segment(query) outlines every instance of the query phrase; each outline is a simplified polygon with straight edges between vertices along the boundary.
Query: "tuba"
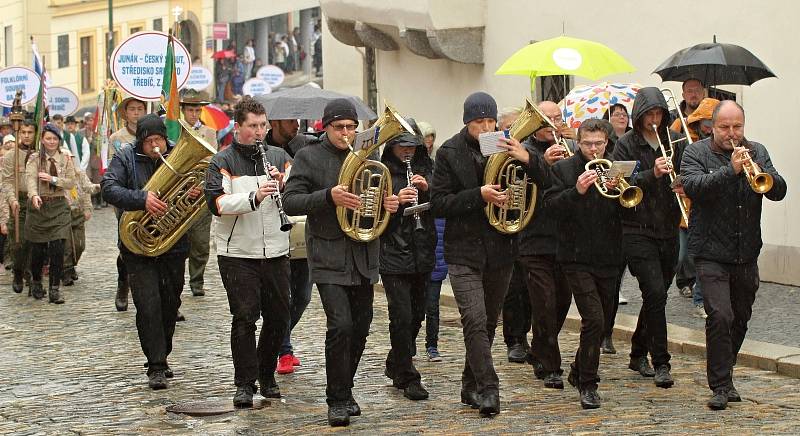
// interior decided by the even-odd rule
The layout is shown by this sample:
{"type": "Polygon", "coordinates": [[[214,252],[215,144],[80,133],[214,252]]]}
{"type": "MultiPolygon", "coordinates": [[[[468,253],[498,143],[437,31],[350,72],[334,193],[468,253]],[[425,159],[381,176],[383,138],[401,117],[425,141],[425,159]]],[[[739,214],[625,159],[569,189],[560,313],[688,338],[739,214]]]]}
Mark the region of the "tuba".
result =
{"type": "MultiPolygon", "coordinates": [[[[521,162],[512,157],[506,152],[492,154],[487,162],[484,174],[484,185],[498,185],[505,190],[508,196],[505,204],[501,207],[490,203],[485,206],[485,212],[491,226],[501,233],[508,234],[513,234],[522,230],[532,219],[536,201],[537,187],[530,178],[521,162]]],[[[530,100],[526,99],[526,106],[522,112],[509,129],[509,135],[520,141],[543,127],[555,128],[550,121],[530,100]]]]}
{"type": "MultiPolygon", "coordinates": [[[[352,210],[340,206],[336,208],[337,218],[341,229],[351,239],[361,242],[370,242],[382,234],[389,222],[390,214],[383,206],[383,199],[392,194],[391,176],[387,167],[379,161],[369,159],[370,155],[382,144],[405,131],[415,133],[413,129],[400,115],[397,111],[387,104],[384,112],[373,127],[377,128],[375,140],[363,148],[351,151],[345,159],[340,170],[337,183],[348,187],[348,191],[360,197],[361,203],[358,209],[352,210]]],[[[352,139],[345,136],[349,146],[352,139]]]]}
{"type": "Polygon", "coordinates": [[[643,193],[640,187],[632,186],[621,175],[611,178],[610,171],[614,164],[608,159],[598,158],[595,153],[594,158],[585,165],[585,170],[590,171],[596,171],[597,177],[594,184],[600,194],[604,197],[613,199],[618,198],[619,204],[626,208],[634,207],[640,203],[643,197],[643,193]],[[610,189],[607,184],[614,181],[616,178],[616,187],[610,189]]]}
{"type": "MultiPolygon", "coordinates": [[[[770,191],[773,185],[773,179],[772,175],[761,170],[759,166],[752,158],[752,157],[747,149],[741,154],[744,159],[743,165],[743,170],[750,186],[753,191],[759,194],[764,194],[770,191]]],[[[740,145],[732,139],[731,143],[733,147],[737,147],[740,145]]]]}
{"type": "Polygon", "coordinates": [[[205,182],[205,173],[212,155],[217,152],[199,135],[182,120],[179,120],[181,127],[181,136],[167,158],[160,157],[163,163],[144,186],[143,190],[155,192],[161,200],[167,203],[168,209],[164,214],[157,216],[145,211],[131,211],[122,213],[119,223],[119,237],[123,244],[134,254],[151,257],[159,256],[170,249],[183,235],[200,215],[202,209],[206,207],[205,199],[203,195],[193,200],[189,198],[189,192],[194,188],[203,186],[205,182]]]}

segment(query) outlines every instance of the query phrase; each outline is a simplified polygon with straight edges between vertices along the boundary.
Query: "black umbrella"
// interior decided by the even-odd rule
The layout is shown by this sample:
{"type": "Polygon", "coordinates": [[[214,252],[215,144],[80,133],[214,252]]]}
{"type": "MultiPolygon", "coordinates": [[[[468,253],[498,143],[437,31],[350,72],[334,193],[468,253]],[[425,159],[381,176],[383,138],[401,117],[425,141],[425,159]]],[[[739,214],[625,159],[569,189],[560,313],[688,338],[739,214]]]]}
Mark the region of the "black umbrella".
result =
{"type": "Polygon", "coordinates": [[[697,79],[702,81],[705,86],[728,85],[738,84],[743,85],[750,85],[761,79],[776,76],[762,61],[745,48],[736,45],[717,43],[715,37],[713,43],[703,43],[679,51],[670,57],[655,69],[654,73],[660,75],[663,81],[675,81],[682,82],[689,79],[697,79]]]}
{"type": "Polygon", "coordinates": [[[335,99],[342,98],[349,99],[355,106],[359,119],[368,120],[377,118],[377,116],[360,98],[322,89],[309,85],[283,90],[274,93],[255,96],[256,100],[264,105],[267,113],[267,118],[273,120],[290,119],[313,120],[321,119],[327,103],[335,99]]]}

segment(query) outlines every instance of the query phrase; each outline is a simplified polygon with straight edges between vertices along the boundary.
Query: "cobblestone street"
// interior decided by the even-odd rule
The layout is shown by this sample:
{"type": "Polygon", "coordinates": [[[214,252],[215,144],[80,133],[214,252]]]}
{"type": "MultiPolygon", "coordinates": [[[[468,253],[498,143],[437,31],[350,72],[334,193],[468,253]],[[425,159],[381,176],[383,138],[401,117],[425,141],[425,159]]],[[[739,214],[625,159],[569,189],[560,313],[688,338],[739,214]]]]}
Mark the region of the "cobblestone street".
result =
{"type": "MultiPolygon", "coordinates": [[[[415,362],[431,395],[428,401],[410,402],[383,376],[383,362],[389,347],[386,304],[382,294],[376,294],[374,320],[353,392],[364,412],[345,429],[331,429],[326,422],[324,354],[325,318],[316,292],[292,339],[302,364],[292,375],[276,376],[284,397],[263,409],[201,418],[167,413],[164,407],[177,403],[206,400],[230,401],[234,391],[229,342],[230,313],[213,256],[206,273],[207,295],[193,298],[186,285],[181,310],[188,319],[177,326],[170,363],[176,374],[165,392],[147,389],[143,355],[138,342],[133,303],[128,312],[117,313],[114,308],[116,237],[114,214],[110,208],[99,211],[88,225],[87,251],[79,266],[80,279],[74,287],[65,288],[66,305],[48,304],[11,291],[9,271],[0,275],[0,434],[311,434],[324,432],[395,433],[590,433],[627,434],[698,433],[721,434],[800,434],[800,380],[746,367],[737,368],[734,382],[745,400],[717,413],[704,407],[710,393],[706,385],[704,359],[674,354],[672,363],[676,386],[664,391],[626,368],[628,345],[618,341],[619,355],[602,355],[600,368],[602,409],[581,411],[576,390],[567,385],[565,391],[546,390],[528,365],[507,363],[501,333],[494,347],[495,364],[501,379],[501,414],[493,419],[480,418],[476,412],[459,403],[460,378],[464,349],[456,310],[443,307],[440,346],[445,362],[429,363],[420,353],[415,362]]],[[[563,331],[561,341],[565,369],[577,347],[578,332],[563,331]]]]}

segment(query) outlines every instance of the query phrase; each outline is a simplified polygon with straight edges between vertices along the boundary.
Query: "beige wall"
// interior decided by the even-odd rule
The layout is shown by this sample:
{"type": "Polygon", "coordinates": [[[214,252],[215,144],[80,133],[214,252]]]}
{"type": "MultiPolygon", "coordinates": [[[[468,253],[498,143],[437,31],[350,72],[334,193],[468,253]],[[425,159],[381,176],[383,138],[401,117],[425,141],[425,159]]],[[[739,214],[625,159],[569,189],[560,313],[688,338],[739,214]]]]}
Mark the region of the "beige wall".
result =
{"type": "Polygon", "coordinates": [[[219,21],[224,22],[236,23],[268,17],[315,7],[319,6],[319,0],[219,0],[219,7],[217,12],[219,21]]]}
{"type": "MultiPolygon", "coordinates": [[[[787,198],[778,204],[765,200],[762,227],[765,249],[761,261],[762,279],[800,285],[800,226],[790,228],[790,223],[800,219],[800,205],[795,182],[800,173],[792,164],[799,161],[798,149],[778,126],[792,126],[795,122],[794,108],[800,106],[800,90],[794,85],[800,81],[800,57],[787,54],[787,48],[800,46],[800,34],[794,31],[794,21],[800,11],[800,4],[787,1],[755,3],[743,1],[708,0],[703,2],[677,0],[670,5],[673,10],[692,10],[693,17],[710,17],[705,24],[673,31],[676,16],[665,13],[660,3],[620,0],[605,8],[595,1],[576,0],[563,7],[543,8],[541,3],[522,0],[491,0],[485,10],[484,65],[470,65],[416,56],[404,48],[395,30],[392,34],[400,45],[400,50],[392,52],[378,51],[377,81],[380,102],[385,98],[404,113],[432,123],[438,131],[438,143],[460,130],[463,99],[473,91],[484,90],[495,96],[499,107],[521,104],[530,91],[529,81],[526,77],[495,76],[494,72],[513,53],[531,41],[551,38],[562,34],[562,22],[567,35],[601,42],[616,50],[638,68],[638,72],[607,77],[601,80],[635,82],[648,86],[663,86],[660,78],[650,72],[675,51],[702,42],[709,42],[715,33],[719,41],[746,46],[771,68],[779,78],[762,80],[751,87],[732,87],[747,112],[747,136],[766,145],[776,166],[787,180],[789,187],[787,198]],[[621,11],[638,11],[624,26],[621,11]]],[[[326,34],[324,41],[325,88],[346,92],[361,89],[354,81],[358,79],[354,47],[345,46],[326,34]]],[[[396,14],[388,16],[382,24],[404,25],[396,14]]],[[[358,8],[352,8],[352,19],[361,19],[358,8]]],[[[674,90],[680,91],[680,83],[668,83],[674,90]]],[[[576,84],[590,83],[586,79],[576,78],[576,84]]],[[[474,17],[465,17],[465,23],[474,22],[474,17]]],[[[451,13],[457,17],[460,9],[454,8],[451,13]]]]}

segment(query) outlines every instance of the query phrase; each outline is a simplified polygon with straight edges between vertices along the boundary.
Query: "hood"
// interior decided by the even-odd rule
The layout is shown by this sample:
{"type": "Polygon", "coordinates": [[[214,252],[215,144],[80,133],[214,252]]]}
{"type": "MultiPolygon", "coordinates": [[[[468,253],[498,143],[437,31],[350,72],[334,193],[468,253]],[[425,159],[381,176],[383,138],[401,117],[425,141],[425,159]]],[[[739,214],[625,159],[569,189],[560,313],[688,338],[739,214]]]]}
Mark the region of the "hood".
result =
{"type": "Polygon", "coordinates": [[[670,119],[669,108],[665,99],[660,89],[655,87],[645,87],[640,89],[635,98],[631,115],[632,123],[636,129],[641,117],[649,110],[657,107],[662,109],[663,115],[659,131],[667,125],[670,119]]]}
{"type": "Polygon", "coordinates": [[[696,110],[691,113],[688,117],[686,123],[690,125],[695,122],[703,120],[711,120],[713,112],[716,107],[720,102],[719,100],[712,98],[707,97],[701,100],[696,110]]]}
{"type": "Polygon", "coordinates": [[[418,137],[409,133],[404,133],[390,141],[388,141],[381,155],[381,161],[396,172],[401,171],[405,171],[406,165],[392,152],[392,148],[401,144],[416,143],[415,150],[411,160],[412,166],[416,173],[422,172],[426,172],[434,166],[432,160],[428,155],[427,150],[422,142],[418,141],[418,137]]]}

